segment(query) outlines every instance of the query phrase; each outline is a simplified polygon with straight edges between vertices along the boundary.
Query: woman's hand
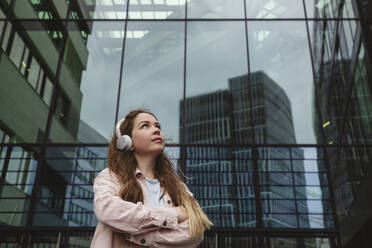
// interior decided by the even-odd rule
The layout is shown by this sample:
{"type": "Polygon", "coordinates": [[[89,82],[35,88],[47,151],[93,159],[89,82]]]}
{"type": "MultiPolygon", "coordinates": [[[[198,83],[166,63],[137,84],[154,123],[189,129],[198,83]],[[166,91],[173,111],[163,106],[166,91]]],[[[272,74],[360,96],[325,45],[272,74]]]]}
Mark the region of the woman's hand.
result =
{"type": "Polygon", "coordinates": [[[179,223],[184,221],[188,219],[188,216],[186,210],[183,206],[178,206],[177,208],[176,206],[176,210],[178,215],[178,221],[179,223]]]}

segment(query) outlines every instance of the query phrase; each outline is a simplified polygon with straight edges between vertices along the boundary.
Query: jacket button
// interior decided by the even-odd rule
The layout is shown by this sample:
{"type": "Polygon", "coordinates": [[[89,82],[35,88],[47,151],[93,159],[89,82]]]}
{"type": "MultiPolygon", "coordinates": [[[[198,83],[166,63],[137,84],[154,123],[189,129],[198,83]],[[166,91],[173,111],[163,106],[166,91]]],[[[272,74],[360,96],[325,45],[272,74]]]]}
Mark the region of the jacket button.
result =
{"type": "Polygon", "coordinates": [[[168,200],[167,203],[170,204],[171,204],[171,200],[168,200]]]}
{"type": "Polygon", "coordinates": [[[145,239],[141,239],[143,240],[139,241],[143,244],[146,242],[145,239]]]}
{"type": "Polygon", "coordinates": [[[164,221],[163,224],[163,226],[167,226],[167,221],[164,221]]]}

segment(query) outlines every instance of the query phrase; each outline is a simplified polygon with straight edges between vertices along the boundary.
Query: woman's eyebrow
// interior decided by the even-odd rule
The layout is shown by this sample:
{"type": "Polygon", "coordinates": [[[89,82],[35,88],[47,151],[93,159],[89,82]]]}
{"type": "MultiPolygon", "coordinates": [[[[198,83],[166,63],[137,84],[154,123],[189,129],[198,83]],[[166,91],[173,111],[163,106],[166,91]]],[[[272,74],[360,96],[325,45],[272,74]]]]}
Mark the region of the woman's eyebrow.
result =
{"type": "MultiPolygon", "coordinates": [[[[147,123],[151,123],[148,121],[141,121],[139,124],[139,125],[144,122],[147,123]]],[[[154,124],[160,125],[160,123],[158,122],[154,122],[154,124]]]]}

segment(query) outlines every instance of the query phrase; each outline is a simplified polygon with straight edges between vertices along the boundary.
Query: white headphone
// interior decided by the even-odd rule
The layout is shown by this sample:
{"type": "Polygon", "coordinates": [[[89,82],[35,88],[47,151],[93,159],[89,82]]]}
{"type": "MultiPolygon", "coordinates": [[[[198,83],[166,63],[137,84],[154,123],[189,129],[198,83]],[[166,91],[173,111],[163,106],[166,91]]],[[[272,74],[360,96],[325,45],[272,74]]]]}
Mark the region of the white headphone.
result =
{"type": "Polygon", "coordinates": [[[127,135],[121,135],[120,128],[121,125],[124,120],[125,119],[121,119],[116,125],[116,132],[117,138],[116,147],[120,150],[130,150],[132,146],[132,139],[127,135]]]}

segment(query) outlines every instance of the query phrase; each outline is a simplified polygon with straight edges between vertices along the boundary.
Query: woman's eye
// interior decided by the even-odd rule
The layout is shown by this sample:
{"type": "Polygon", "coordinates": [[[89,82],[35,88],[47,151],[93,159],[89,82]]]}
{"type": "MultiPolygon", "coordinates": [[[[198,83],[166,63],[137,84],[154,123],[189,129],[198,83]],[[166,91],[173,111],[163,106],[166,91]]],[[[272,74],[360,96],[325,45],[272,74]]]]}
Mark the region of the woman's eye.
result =
{"type": "MultiPolygon", "coordinates": [[[[144,124],[140,127],[142,128],[145,127],[149,127],[149,125],[148,124],[144,124]]],[[[161,129],[162,128],[158,125],[154,127],[158,128],[160,131],[161,129]]]]}

